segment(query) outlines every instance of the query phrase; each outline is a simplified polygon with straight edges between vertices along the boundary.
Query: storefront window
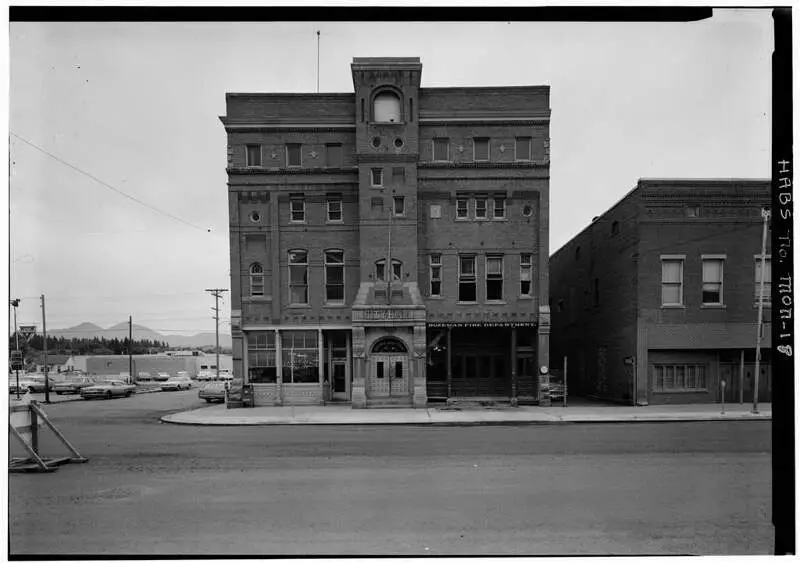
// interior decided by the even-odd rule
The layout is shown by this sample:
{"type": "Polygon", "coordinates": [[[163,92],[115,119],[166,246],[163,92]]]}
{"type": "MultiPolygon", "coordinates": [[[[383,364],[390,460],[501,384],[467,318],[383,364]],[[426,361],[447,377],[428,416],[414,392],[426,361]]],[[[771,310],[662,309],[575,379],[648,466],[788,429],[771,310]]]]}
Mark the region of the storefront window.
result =
{"type": "Polygon", "coordinates": [[[283,383],[318,383],[319,379],[318,333],[314,331],[287,331],[281,333],[282,353],[282,371],[283,383]]]}
{"type": "Polygon", "coordinates": [[[276,383],[276,365],[275,334],[271,331],[247,332],[248,364],[248,383],[276,383]]]}

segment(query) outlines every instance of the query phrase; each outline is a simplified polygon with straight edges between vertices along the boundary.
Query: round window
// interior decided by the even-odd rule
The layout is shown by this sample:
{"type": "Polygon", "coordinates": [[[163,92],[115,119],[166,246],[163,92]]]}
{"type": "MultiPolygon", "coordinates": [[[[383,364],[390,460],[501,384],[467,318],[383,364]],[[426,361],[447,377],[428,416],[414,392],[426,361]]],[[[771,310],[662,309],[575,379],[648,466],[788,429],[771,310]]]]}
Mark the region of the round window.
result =
{"type": "Polygon", "coordinates": [[[372,140],[372,146],[376,148],[377,148],[381,145],[381,141],[380,137],[374,137],[372,140]]]}
{"type": "Polygon", "coordinates": [[[523,216],[528,217],[532,215],[532,206],[529,204],[525,204],[522,211],[523,216]]]}
{"type": "Polygon", "coordinates": [[[260,221],[261,220],[261,216],[259,211],[252,211],[249,216],[250,221],[254,223],[256,223],[260,221]]]}
{"type": "Polygon", "coordinates": [[[402,147],[404,143],[402,139],[400,138],[396,138],[394,141],[394,143],[395,147],[400,148],[402,147]]]}

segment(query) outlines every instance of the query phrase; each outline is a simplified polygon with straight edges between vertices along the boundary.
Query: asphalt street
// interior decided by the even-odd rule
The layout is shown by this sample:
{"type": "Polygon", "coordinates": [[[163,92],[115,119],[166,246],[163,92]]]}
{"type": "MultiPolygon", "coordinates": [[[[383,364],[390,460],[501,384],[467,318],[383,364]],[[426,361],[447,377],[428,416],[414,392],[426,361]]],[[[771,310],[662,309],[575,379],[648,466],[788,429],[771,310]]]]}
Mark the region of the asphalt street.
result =
{"type": "MultiPolygon", "coordinates": [[[[772,546],[770,483],[770,425],[769,421],[442,427],[394,426],[364,427],[342,426],[203,427],[161,424],[163,414],[204,406],[194,391],[150,394],[106,401],[76,401],[46,406],[49,416],[90,462],[64,466],[52,474],[12,474],[9,478],[10,555],[347,555],[449,555],[770,554],[772,546]]],[[[44,454],[59,455],[63,451],[46,432],[42,440],[44,454]]],[[[22,455],[12,443],[12,455],[22,455]]]]}

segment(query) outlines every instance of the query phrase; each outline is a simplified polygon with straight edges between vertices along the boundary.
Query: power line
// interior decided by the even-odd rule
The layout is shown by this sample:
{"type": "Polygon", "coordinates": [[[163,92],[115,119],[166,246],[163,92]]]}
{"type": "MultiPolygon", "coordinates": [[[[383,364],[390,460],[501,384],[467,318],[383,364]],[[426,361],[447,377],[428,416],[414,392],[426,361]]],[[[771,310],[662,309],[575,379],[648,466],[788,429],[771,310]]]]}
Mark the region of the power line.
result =
{"type": "Polygon", "coordinates": [[[135,202],[156,212],[167,216],[190,227],[203,231],[211,232],[211,229],[204,229],[170,213],[162,210],[142,201],[131,195],[109,184],[87,172],[71,164],[33,143],[9,130],[10,136],[11,135],[64,165],[86,176],[105,187],[135,202]]]}

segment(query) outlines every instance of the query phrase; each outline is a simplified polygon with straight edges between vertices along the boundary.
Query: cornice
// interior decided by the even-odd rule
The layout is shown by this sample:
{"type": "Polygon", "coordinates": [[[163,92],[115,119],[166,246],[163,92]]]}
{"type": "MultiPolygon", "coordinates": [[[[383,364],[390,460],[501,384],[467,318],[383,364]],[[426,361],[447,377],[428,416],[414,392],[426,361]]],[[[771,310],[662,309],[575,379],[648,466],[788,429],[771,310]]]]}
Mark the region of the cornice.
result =
{"type": "Polygon", "coordinates": [[[393,162],[415,163],[419,162],[419,154],[414,154],[402,153],[398,154],[388,153],[389,152],[383,153],[375,152],[377,153],[367,153],[357,154],[356,157],[358,163],[370,163],[393,162]]]}
{"type": "Polygon", "coordinates": [[[536,161],[512,162],[467,162],[463,163],[443,162],[420,162],[417,167],[428,169],[522,169],[549,168],[550,160],[534,160],[536,161]]]}
{"type": "Polygon", "coordinates": [[[324,168],[320,167],[314,168],[266,168],[244,167],[228,167],[226,170],[229,175],[350,175],[358,172],[358,167],[338,168],[324,168]]]}
{"type": "Polygon", "coordinates": [[[527,125],[546,124],[550,122],[550,117],[520,118],[498,117],[497,118],[489,117],[480,117],[450,118],[439,117],[435,118],[420,118],[419,121],[420,126],[437,126],[460,125],[494,125],[513,126],[517,125],[522,126],[527,125]]]}
{"type": "Polygon", "coordinates": [[[357,130],[355,124],[318,124],[308,125],[293,123],[289,124],[263,123],[249,123],[247,124],[225,124],[225,131],[229,133],[246,131],[249,132],[295,132],[308,133],[331,132],[353,131],[357,130]]]}

